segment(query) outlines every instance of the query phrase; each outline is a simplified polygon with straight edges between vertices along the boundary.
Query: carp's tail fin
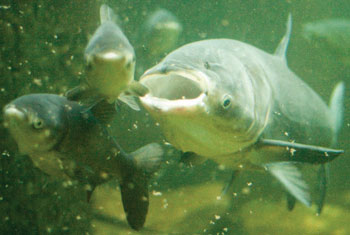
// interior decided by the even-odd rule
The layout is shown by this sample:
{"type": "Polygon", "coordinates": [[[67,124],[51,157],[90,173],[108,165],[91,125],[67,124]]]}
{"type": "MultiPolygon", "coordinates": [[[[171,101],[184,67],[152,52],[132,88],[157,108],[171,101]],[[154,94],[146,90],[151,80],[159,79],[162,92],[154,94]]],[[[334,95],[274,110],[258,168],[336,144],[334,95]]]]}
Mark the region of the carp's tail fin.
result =
{"type": "Polygon", "coordinates": [[[122,182],[120,182],[120,186],[124,210],[129,224],[133,229],[138,230],[142,228],[145,222],[149,204],[148,184],[151,177],[159,168],[162,161],[163,150],[159,144],[155,143],[151,143],[137,150],[129,155],[131,164],[127,167],[124,167],[122,175],[122,182]]]}

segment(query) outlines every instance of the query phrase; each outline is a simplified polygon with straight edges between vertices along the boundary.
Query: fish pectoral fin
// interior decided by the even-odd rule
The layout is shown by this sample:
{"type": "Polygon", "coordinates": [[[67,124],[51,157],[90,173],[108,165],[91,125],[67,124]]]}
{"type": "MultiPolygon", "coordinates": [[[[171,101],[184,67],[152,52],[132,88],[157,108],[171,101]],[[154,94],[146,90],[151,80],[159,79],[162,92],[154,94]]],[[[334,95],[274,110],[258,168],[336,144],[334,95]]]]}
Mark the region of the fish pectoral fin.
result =
{"type": "Polygon", "coordinates": [[[135,163],[137,168],[142,170],[143,171],[148,175],[152,174],[159,169],[162,159],[164,152],[161,146],[157,143],[151,143],[131,153],[132,159],[133,157],[133,162],[135,163]]]}
{"type": "Polygon", "coordinates": [[[180,163],[183,163],[188,166],[199,165],[203,163],[208,159],[197,154],[193,152],[183,152],[180,157],[180,163]]]}
{"type": "Polygon", "coordinates": [[[90,89],[87,86],[83,85],[79,85],[69,90],[65,93],[65,97],[66,96],[68,100],[75,101],[81,101],[82,99],[86,99],[90,93],[90,89]]]}
{"type": "Polygon", "coordinates": [[[331,161],[344,152],[344,150],[328,148],[323,147],[319,146],[302,144],[279,140],[266,139],[262,139],[258,142],[265,146],[280,148],[284,148],[286,152],[289,152],[290,161],[308,163],[316,164],[325,163],[331,161]]]}
{"type": "Polygon", "coordinates": [[[298,169],[295,165],[295,163],[287,162],[278,162],[274,163],[263,164],[264,168],[268,171],[283,184],[287,191],[293,196],[304,204],[309,207],[311,206],[311,200],[308,187],[304,180],[302,179],[302,175],[298,169]]]}
{"type": "Polygon", "coordinates": [[[129,224],[133,229],[138,230],[142,228],[145,222],[149,204],[149,200],[148,187],[147,181],[143,179],[138,179],[141,181],[136,181],[128,178],[123,180],[123,182],[120,186],[122,201],[127,220],[129,224]]]}
{"type": "Polygon", "coordinates": [[[65,94],[66,98],[71,101],[75,101],[82,105],[86,107],[87,110],[92,108],[93,107],[101,101],[105,99],[105,98],[100,95],[99,96],[96,90],[88,88],[86,85],[81,85],[68,90],[65,94]]]}
{"type": "Polygon", "coordinates": [[[140,96],[145,96],[148,92],[149,94],[149,89],[145,86],[139,82],[137,81],[133,81],[128,85],[128,89],[124,92],[126,96],[127,95],[140,96]]]}
{"type": "Polygon", "coordinates": [[[99,121],[103,123],[108,123],[115,117],[116,113],[115,105],[113,102],[112,104],[108,102],[104,99],[102,99],[90,107],[88,107],[88,108],[99,121]]]}
{"type": "Polygon", "coordinates": [[[233,170],[231,176],[230,180],[227,183],[223,188],[221,192],[221,197],[222,197],[227,194],[227,193],[232,187],[233,183],[239,174],[241,172],[238,170],[233,170]]]}
{"type": "Polygon", "coordinates": [[[135,99],[135,97],[130,95],[121,94],[121,95],[117,98],[121,101],[126,104],[132,109],[136,111],[140,111],[140,109],[139,105],[135,99]]]}

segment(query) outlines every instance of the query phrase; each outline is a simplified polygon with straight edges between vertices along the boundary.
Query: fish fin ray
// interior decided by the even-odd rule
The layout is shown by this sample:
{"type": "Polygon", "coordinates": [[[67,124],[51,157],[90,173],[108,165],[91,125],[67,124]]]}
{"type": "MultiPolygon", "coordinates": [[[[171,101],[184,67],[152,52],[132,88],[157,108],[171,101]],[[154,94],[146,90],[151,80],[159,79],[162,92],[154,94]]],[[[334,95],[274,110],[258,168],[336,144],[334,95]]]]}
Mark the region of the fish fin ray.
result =
{"type": "Polygon", "coordinates": [[[286,62],[286,56],[287,50],[291,35],[292,27],[292,17],[291,13],[289,13],[286,28],[286,32],[284,36],[277,47],[274,54],[278,57],[282,59],[286,62]]]}
{"type": "Polygon", "coordinates": [[[265,139],[261,139],[259,143],[265,146],[270,146],[278,148],[284,148],[287,153],[289,151],[290,161],[308,163],[325,163],[331,161],[344,152],[344,150],[328,148],[323,147],[319,146],[302,144],[279,140],[265,139]]]}
{"type": "Polygon", "coordinates": [[[302,176],[300,172],[294,163],[288,162],[277,162],[275,163],[269,163],[264,165],[265,169],[268,171],[283,184],[287,191],[293,196],[304,204],[309,207],[311,206],[311,200],[307,184],[305,182],[302,178],[302,176]]]}

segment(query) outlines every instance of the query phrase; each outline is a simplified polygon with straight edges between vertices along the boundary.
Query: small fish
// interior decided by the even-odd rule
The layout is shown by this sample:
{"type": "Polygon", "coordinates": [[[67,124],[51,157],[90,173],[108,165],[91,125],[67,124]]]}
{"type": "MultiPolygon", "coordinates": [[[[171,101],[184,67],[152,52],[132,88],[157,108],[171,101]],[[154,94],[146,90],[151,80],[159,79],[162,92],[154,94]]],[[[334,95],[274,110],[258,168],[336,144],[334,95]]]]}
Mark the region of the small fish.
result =
{"type": "Polygon", "coordinates": [[[154,143],[145,146],[129,154],[124,152],[118,144],[109,134],[97,117],[99,114],[89,110],[75,102],[68,100],[64,97],[51,94],[32,94],[19,97],[4,107],[4,125],[8,128],[11,135],[17,143],[20,153],[29,155],[35,165],[47,174],[67,180],[75,180],[87,186],[87,196],[88,202],[95,187],[113,178],[118,179],[121,191],[123,204],[127,217],[128,222],[132,228],[137,230],[141,228],[145,221],[149,203],[148,188],[148,180],[154,171],[158,169],[163,151],[159,145],[154,143]]]}
{"type": "Polygon", "coordinates": [[[204,40],[185,45],[167,55],[161,62],[144,73],[139,81],[151,91],[139,99],[143,105],[160,125],[168,142],[185,153],[189,152],[192,160],[193,154],[211,159],[222,165],[238,170],[266,170],[280,181],[291,195],[308,206],[312,205],[307,186],[295,163],[323,164],[331,161],[344,151],[330,148],[336,141],[336,137],[342,123],[344,87],[344,83],[339,83],[334,90],[329,108],[314,91],[288,68],[285,56],[291,32],[291,15],[288,21],[287,32],[273,55],[240,41],[225,39],[204,40]]]}
{"type": "Polygon", "coordinates": [[[333,52],[350,61],[350,19],[340,19],[334,18],[336,19],[325,19],[307,23],[303,25],[302,34],[304,38],[313,43],[315,43],[323,48],[333,52]]]}
{"type": "Polygon", "coordinates": [[[148,57],[152,57],[159,58],[163,56],[167,53],[174,49],[178,44],[179,38],[181,34],[182,30],[182,26],[177,17],[169,11],[165,9],[159,9],[150,14],[141,28],[140,37],[143,43],[142,43],[148,57]]]}
{"type": "Polygon", "coordinates": [[[92,106],[105,98],[109,103],[113,103],[118,99],[126,103],[135,110],[139,110],[137,103],[129,96],[123,93],[129,89],[138,94],[144,94],[147,89],[134,81],[135,61],[136,61],[134,49],[120,28],[116,23],[118,17],[116,16],[111,8],[104,4],[100,7],[100,18],[101,24],[95,32],[89,42],[85,50],[85,58],[87,63],[86,70],[86,78],[83,84],[67,92],[67,97],[71,100],[85,101],[85,105],[92,106]]]}

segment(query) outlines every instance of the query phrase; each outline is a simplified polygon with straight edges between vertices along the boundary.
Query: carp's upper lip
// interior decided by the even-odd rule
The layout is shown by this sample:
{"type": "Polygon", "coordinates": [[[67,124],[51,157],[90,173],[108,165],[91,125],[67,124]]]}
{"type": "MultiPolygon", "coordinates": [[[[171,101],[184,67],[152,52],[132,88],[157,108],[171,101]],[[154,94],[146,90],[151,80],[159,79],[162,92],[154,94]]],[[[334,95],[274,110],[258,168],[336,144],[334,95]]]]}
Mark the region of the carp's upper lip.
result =
{"type": "Polygon", "coordinates": [[[145,96],[140,98],[142,103],[149,108],[153,108],[164,111],[186,109],[204,107],[204,103],[203,101],[206,96],[207,87],[206,82],[205,75],[193,72],[194,71],[172,71],[166,74],[148,74],[139,81],[149,89],[149,93],[145,96]]]}
{"type": "Polygon", "coordinates": [[[4,126],[7,127],[9,126],[9,122],[14,121],[16,122],[25,120],[26,118],[26,116],[25,111],[18,109],[15,105],[11,104],[9,104],[5,106],[3,111],[4,115],[4,126]]]}

